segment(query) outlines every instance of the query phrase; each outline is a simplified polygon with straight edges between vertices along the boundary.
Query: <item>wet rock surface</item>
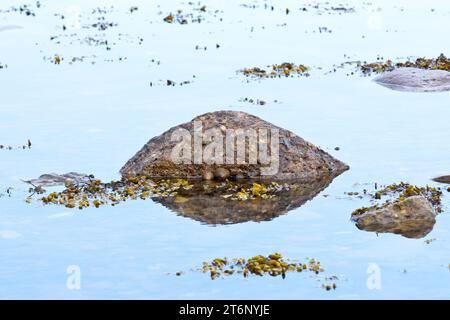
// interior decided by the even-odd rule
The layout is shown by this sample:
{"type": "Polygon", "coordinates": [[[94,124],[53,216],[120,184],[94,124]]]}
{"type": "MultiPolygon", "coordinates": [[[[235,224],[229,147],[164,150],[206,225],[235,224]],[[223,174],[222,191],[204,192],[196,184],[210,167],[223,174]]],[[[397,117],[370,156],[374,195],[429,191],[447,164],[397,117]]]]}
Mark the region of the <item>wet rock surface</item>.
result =
{"type": "Polygon", "coordinates": [[[431,70],[415,68],[407,68],[399,68],[389,72],[384,73],[374,79],[375,82],[390,89],[399,91],[422,92],[433,92],[450,91],[450,72],[441,70],[431,70]]]}
{"type": "MultiPolygon", "coordinates": [[[[159,136],[153,138],[123,166],[120,172],[123,176],[131,176],[144,175],[148,177],[170,177],[196,179],[216,177],[215,172],[224,167],[227,171],[219,170],[220,175],[232,179],[250,179],[267,178],[271,180],[304,179],[318,177],[325,175],[334,176],[348,170],[348,166],[317,147],[289,131],[278,127],[257,117],[244,112],[230,111],[218,111],[199,116],[188,122],[172,128],[159,136]],[[275,142],[279,150],[279,157],[275,157],[279,163],[276,173],[265,176],[264,171],[268,166],[260,162],[260,158],[252,165],[249,161],[249,151],[258,152],[247,145],[245,149],[245,164],[229,163],[226,159],[226,152],[224,147],[223,164],[195,164],[191,154],[190,163],[175,164],[171,158],[172,152],[178,141],[171,140],[174,132],[181,129],[189,131],[190,135],[194,136],[194,122],[201,122],[203,131],[214,128],[219,130],[225,135],[226,130],[253,129],[258,132],[262,129],[269,131],[276,129],[279,133],[279,140],[275,142]]],[[[276,153],[270,144],[268,148],[271,155],[276,153]]],[[[238,147],[234,140],[234,152],[238,147]]]]}
{"type": "MultiPolygon", "coordinates": [[[[178,190],[177,197],[166,197],[152,198],[155,202],[160,203],[178,215],[182,216],[210,225],[217,225],[234,224],[252,221],[256,222],[269,221],[301,206],[312,199],[332,182],[333,177],[327,176],[314,180],[290,181],[285,184],[280,183],[272,190],[259,192],[255,189],[255,182],[248,181],[244,182],[223,183],[215,182],[200,182],[194,183],[192,188],[187,190],[178,190]],[[250,190],[248,197],[243,190],[250,190]]],[[[262,183],[256,183],[259,187],[265,185],[262,183]]]]}
{"type": "Polygon", "coordinates": [[[435,218],[436,214],[430,202],[422,195],[407,198],[402,201],[391,203],[381,207],[373,207],[368,209],[360,214],[352,216],[352,221],[356,222],[356,226],[362,230],[380,233],[390,233],[399,234],[408,238],[423,238],[432,230],[435,223],[435,218]]]}

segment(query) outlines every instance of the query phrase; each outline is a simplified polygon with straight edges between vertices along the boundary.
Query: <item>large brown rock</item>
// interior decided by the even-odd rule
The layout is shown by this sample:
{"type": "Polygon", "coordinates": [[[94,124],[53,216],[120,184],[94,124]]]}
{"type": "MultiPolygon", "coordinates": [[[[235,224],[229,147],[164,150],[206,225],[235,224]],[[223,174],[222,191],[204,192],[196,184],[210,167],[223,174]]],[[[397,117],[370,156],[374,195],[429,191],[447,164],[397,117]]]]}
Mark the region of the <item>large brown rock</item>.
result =
{"type": "MultiPolygon", "coordinates": [[[[160,135],[153,138],[121,168],[120,173],[124,176],[144,175],[150,177],[165,178],[172,177],[192,179],[199,178],[209,179],[214,178],[254,178],[275,180],[298,179],[308,179],[325,175],[336,176],[349,168],[347,165],[336,159],[324,151],[289,131],[278,127],[257,117],[244,112],[232,111],[218,111],[204,114],[195,118],[191,121],[172,128],[160,135]],[[256,162],[248,163],[249,156],[257,151],[251,146],[244,149],[247,161],[243,164],[227,163],[226,153],[228,146],[225,142],[226,132],[230,130],[251,129],[257,132],[261,130],[279,130],[278,138],[276,142],[278,150],[268,143],[271,155],[279,153],[278,162],[275,173],[267,175],[264,170],[268,167],[267,163],[261,162],[259,156],[256,162]],[[199,162],[195,163],[193,155],[189,157],[192,162],[181,164],[173,162],[172,152],[180,141],[173,141],[173,135],[180,130],[188,131],[192,136],[194,133],[194,122],[201,124],[203,132],[210,129],[217,130],[224,135],[224,147],[223,164],[199,162]]],[[[202,145],[204,151],[208,146],[207,139],[203,135],[204,141],[202,145]]],[[[238,146],[234,141],[232,146],[237,150],[238,146]]],[[[194,140],[190,146],[194,146],[194,140]]]]}
{"type": "Polygon", "coordinates": [[[375,78],[374,81],[379,84],[394,90],[400,91],[423,92],[437,92],[450,90],[450,72],[441,70],[431,70],[415,68],[399,68],[383,74],[375,78]]]}
{"type": "Polygon", "coordinates": [[[408,238],[421,238],[425,236],[432,230],[435,223],[435,212],[429,201],[424,196],[412,196],[402,201],[398,201],[378,208],[372,208],[362,214],[351,217],[358,228],[362,230],[380,233],[390,233],[399,234],[408,238]]]}

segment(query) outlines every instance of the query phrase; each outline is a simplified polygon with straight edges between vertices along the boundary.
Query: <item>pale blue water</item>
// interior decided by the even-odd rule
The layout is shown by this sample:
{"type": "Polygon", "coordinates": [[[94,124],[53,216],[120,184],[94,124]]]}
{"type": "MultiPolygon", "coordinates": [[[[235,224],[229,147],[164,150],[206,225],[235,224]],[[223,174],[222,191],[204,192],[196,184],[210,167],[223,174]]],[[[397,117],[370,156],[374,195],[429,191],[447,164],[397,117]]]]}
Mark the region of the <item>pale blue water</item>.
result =
{"type": "MultiPolygon", "coordinates": [[[[388,58],[450,54],[449,43],[445,41],[445,32],[450,26],[450,5],[443,1],[379,1],[363,6],[359,1],[349,1],[346,6],[355,7],[355,13],[317,15],[315,10],[299,11],[308,1],[275,1],[275,11],[263,9],[264,1],[205,1],[208,10],[220,10],[215,17],[205,13],[206,21],[184,25],[163,23],[162,18],[180,8],[199,8],[176,1],[160,1],[160,5],[136,0],[139,10],[129,15],[129,5],[119,1],[54,1],[44,1],[34,17],[0,11],[0,26],[15,25],[23,28],[0,31],[0,63],[9,65],[0,71],[0,144],[21,145],[31,138],[33,145],[30,150],[0,150],[0,193],[13,186],[12,197],[0,197],[0,298],[208,298],[330,299],[353,298],[450,298],[449,240],[449,194],[444,192],[444,213],[438,216],[433,231],[422,239],[408,239],[401,236],[360,231],[350,221],[350,213],[368,201],[345,198],[344,191],[361,191],[365,183],[389,183],[402,181],[439,186],[429,178],[450,172],[449,93],[419,94],[391,91],[372,82],[370,77],[346,76],[350,69],[324,74],[346,60],[375,60],[378,55],[388,58]],[[28,187],[20,179],[33,178],[45,173],[74,171],[92,173],[104,180],[119,178],[118,170],[147,140],[171,127],[206,112],[223,109],[246,111],[294,132],[347,163],[351,168],[314,199],[303,206],[271,221],[212,227],[177,215],[153,201],[131,201],[115,207],[88,208],[82,211],[24,202],[28,187]],[[337,290],[328,292],[319,287],[322,282],[303,274],[288,274],[286,279],[230,277],[213,281],[206,275],[190,270],[215,257],[247,257],[278,251],[290,259],[319,258],[329,275],[338,275],[337,290]],[[286,62],[302,63],[312,67],[310,77],[249,81],[235,71],[242,68],[286,62]],[[78,43],[75,39],[104,32],[77,28],[74,13],[81,11],[81,25],[94,22],[91,8],[112,5],[115,9],[105,17],[119,25],[104,31],[112,50],[78,43]],[[377,263],[381,271],[381,290],[370,290],[366,284],[368,263],[377,263]],[[81,290],[68,290],[66,268],[75,264],[81,268],[81,290]],[[75,24],[63,33],[61,20],[53,13],[62,13],[75,24]],[[238,101],[246,97],[267,100],[266,106],[256,106],[238,101]],[[49,37],[62,33],[79,35],[58,44],[49,37]],[[167,79],[175,81],[194,80],[190,85],[172,87],[163,85],[167,79]],[[58,66],[42,58],[60,54],[65,60],[58,66]],[[70,65],[67,60],[82,55],[97,57],[70,65]],[[327,27],[333,33],[319,33],[318,27],[327,27]],[[258,5],[255,9],[243,8],[242,3],[258,5]],[[195,50],[196,45],[207,46],[208,50],[195,50]],[[180,278],[173,274],[178,271],[186,271],[180,278]],[[437,238],[430,245],[423,240],[437,238]]],[[[17,1],[2,1],[0,9],[18,6],[17,1]]]]}

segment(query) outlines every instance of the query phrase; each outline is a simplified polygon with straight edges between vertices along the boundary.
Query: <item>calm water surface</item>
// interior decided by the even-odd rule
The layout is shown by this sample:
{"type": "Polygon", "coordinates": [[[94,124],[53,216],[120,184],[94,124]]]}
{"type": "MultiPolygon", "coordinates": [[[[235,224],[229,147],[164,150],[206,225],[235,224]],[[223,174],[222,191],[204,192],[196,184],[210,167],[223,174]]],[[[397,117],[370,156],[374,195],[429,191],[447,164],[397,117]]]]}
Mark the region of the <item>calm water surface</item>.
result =
{"type": "Polygon", "coordinates": [[[341,5],[337,2],[301,11],[310,1],[205,1],[208,10],[202,23],[170,24],[161,21],[167,14],[178,9],[193,13],[200,6],[178,1],[133,1],[140,9],[130,15],[130,5],[119,1],[42,1],[39,9],[30,1],[35,17],[7,11],[11,6],[19,7],[18,1],[3,0],[0,10],[0,63],[9,65],[0,71],[0,144],[21,145],[31,138],[33,145],[30,150],[0,150],[0,283],[0,298],[194,298],[340,299],[347,298],[450,298],[450,213],[448,192],[443,196],[444,212],[438,216],[433,231],[421,239],[409,239],[395,234],[379,234],[358,230],[350,220],[352,210],[368,203],[367,199],[351,199],[343,193],[399,181],[440,186],[429,179],[440,174],[450,174],[450,98],[449,93],[420,94],[391,91],[358,74],[350,75],[351,67],[328,74],[336,65],[352,60],[401,59],[420,56],[437,57],[441,52],[450,55],[450,47],[444,36],[450,25],[450,3],[440,1],[373,1],[371,5],[352,0],[342,4],[355,10],[340,14],[319,8],[341,5]],[[25,202],[28,186],[20,181],[45,173],[74,171],[92,173],[105,181],[119,178],[118,170],[147,140],[173,126],[206,112],[224,109],[239,110],[251,113],[294,132],[350,165],[351,169],[340,176],[325,190],[301,207],[267,222],[212,226],[179,216],[154,201],[130,201],[115,207],[88,208],[82,211],[25,202]],[[321,288],[322,278],[301,274],[288,274],[286,279],[266,277],[230,277],[213,281],[207,275],[194,271],[204,261],[219,257],[248,257],[276,251],[293,260],[315,257],[321,261],[328,275],[338,275],[337,289],[329,292],[321,288]],[[310,77],[282,79],[250,80],[235,72],[245,67],[262,67],[287,61],[311,66],[310,77]],[[68,290],[66,269],[73,264],[81,268],[81,290],[68,290]],[[381,270],[381,290],[369,290],[367,268],[375,262],[381,270]],[[83,27],[92,24],[101,16],[117,25],[101,31],[83,27]],[[108,41],[109,51],[104,45],[94,46],[81,41],[89,36],[108,41]],[[241,101],[246,97],[268,101],[264,107],[241,101]],[[167,79],[179,82],[190,80],[190,84],[172,87],[164,85],[167,79]],[[56,53],[65,59],[60,65],[53,65],[50,60],[56,53]],[[91,13],[96,7],[109,9],[106,13],[91,13]],[[68,64],[72,57],[88,56],[83,60],[68,64]],[[10,198],[5,192],[8,187],[14,187],[10,198]],[[178,271],[186,271],[180,278],[173,274],[178,271]],[[318,32],[323,26],[332,32],[318,32]],[[427,245],[425,239],[437,239],[427,245]],[[64,21],[54,13],[65,15],[64,21]],[[68,35],[52,40],[55,35],[68,35]]]}

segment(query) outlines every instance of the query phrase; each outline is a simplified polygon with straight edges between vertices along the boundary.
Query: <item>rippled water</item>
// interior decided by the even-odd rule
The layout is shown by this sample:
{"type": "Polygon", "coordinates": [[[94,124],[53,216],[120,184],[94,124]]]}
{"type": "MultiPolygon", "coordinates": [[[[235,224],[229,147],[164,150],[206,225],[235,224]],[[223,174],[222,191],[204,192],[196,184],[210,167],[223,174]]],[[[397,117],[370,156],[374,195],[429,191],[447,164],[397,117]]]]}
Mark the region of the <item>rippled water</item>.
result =
{"type": "Polygon", "coordinates": [[[290,299],[309,298],[450,298],[449,231],[450,226],[448,193],[444,192],[444,212],[439,216],[432,232],[422,239],[410,239],[394,234],[377,234],[359,230],[349,221],[352,210],[368,203],[366,199],[349,198],[343,192],[371,189],[374,182],[381,184],[403,181],[445,187],[429,180],[434,176],[450,173],[449,93],[413,93],[393,91],[375,84],[370,77],[348,74],[354,70],[350,67],[328,74],[335,64],[353,60],[375,61],[378,56],[394,59],[421,56],[435,57],[441,53],[450,54],[444,31],[450,27],[450,4],[440,1],[375,1],[371,5],[349,0],[344,7],[354,7],[354,12],[340,13],[307,7],[308,1],[208,1],[203,23],[169,24],[161,20],[169,13],[181,9],[191,12],[200,6],[176,1],[134,2],[140,10],[129,14],[130,5],[119,1],[54,1],[42,1],[39,9],[31,2],[35,16],[6,11],[18,1],[2,1],[0,16],[0,63],[8,67],[0,70],[0,143],[18,147],[31,138],[32,149],[0,150],[0,291],[0,298],[285,298],[290,299]],[[63,173],[73,171],[92,173],[105,181],[118,178],[118,170],[149,138],[205,112],[224,109],[246,111],[294,132],[350,165],[351,169],[335,179],[331,185],[306,204],[270,221],[211,226],[176,214],[154,201],[130,201],[114,207],[89,208],[82,211],[25,202],[28,186],[20,181],[51,172],[63,173]],[[229,277],[212,281],[207,275],[191,270],[216,257],[248,257],[276,251],[291,259],[315,257],[321,261],[328,275],[338,275],[337,289],[329,292],[321,288],[322,279],[304,274],[288,274],[286,278],[229,277]],[[281,79],[249,80],[235,71],[244,68],[286,62],[304,63],[311,67],[310,77],[281,79]],[[381,290],[372,290],[367,285],[370,263],[377,263],[381,272],[381,290]],[[80,266],[81,290],[69,290],[66,285],[70,265],[80,266]],[[82,28],[87,24],[92,25],[99,16],[118,24],[104,31],[82,28]],[[108,40],[108,45],[93,46],[77,41],[91,35],[108,40]],[[265,106],[255,106],[241,100],[246,97],[268,101],[265,106]],[[92,14],[92,7],[115,6],[106,14],[92,14]],[[167,79],[178,82],[193,81],[183,86],[167,87],[167,79]],[[56,53],[65,59],[59,66],[50,62],[56,53]],[[69,59],[81,56],[89,57],[69,65],[69,59]],[[58,34],[74,35],[52,40],[58,34]],[[185,271],[181,277],[174,276],[176,271],[185,271]],[[323,26],[332,32],[318,32],[323,26]],[[5,190],[13,186],[10,198],[5,190]],[[65,14],[62,21],[55,13],[65,14]],[[425,239],[437,239],[427,245],[425,239]],[[241,4],[256,5],[252,9],[241,4]]]}

